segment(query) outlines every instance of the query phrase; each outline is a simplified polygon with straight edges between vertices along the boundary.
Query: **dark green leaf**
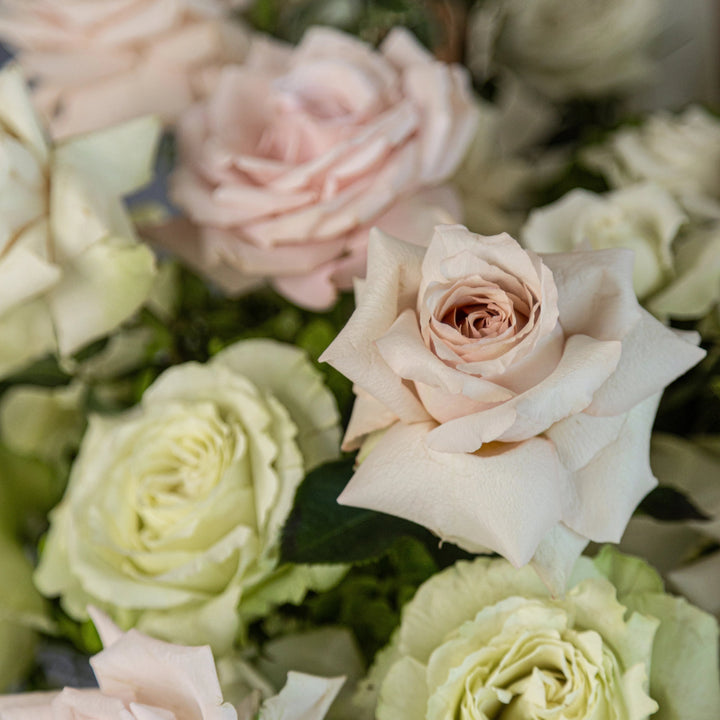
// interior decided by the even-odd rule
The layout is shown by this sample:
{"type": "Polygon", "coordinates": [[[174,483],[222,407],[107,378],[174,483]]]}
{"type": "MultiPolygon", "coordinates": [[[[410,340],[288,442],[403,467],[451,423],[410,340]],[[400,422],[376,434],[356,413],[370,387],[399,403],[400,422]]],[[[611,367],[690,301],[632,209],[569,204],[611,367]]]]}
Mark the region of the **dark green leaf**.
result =
{"type": "Polygon", "coordinates": [[[421,526],[399,518],[369,510],[343,506],[337,503],[337,498],[353,474],[354,459],[346,459],[321,466],[309,474],[297,492],[293,509],[285,525],[281,551],[283,561],[299,563],[342,563],[363,562],[379,558],[400,538],[413,537],[421,540],[432,556],[444,563],[451,562],[460,557],[470,557],[453,546],[440,547],[439,539],[421,526]]]}

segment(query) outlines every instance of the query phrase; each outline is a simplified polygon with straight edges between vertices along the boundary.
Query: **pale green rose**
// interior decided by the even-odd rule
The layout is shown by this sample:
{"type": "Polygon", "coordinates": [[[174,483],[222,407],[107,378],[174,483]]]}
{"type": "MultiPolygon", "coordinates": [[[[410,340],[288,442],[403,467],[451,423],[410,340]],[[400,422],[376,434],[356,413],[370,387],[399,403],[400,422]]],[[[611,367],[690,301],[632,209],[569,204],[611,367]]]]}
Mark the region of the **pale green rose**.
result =
{"type": "Polygon", "coordinates": [[[168,369],[145,393],[140,406],[114,417],[93,416],[72,471],[66,496],[51,515],[51,526],[35,582],[44,595],[61,596],[63,607],[77,620],[85,617],[88,602],[104,607],[122,624],[133,625],[151,635],[186,644],[210,644],[218,655],[229,651],[237,635],[242,635],[247,623],[281,602],[300,602],[308,589],[323,589],[338,580],[344,570],[340,567],[279,565],[279,534],[292,504],[296,488],[310,469],[339,455],[339,427],[335,401],[301,350],[269,340],[249,340],[230,346],[205,365],[189,363],[168,369]]]}
{"type": "Polygon", "coordinates": [[[138,242],[120,197],[145,184],[151,177],[154,151],[159,134],[159,122],[152,118],[139,119],[111,129],[51,145],[37,119],[18,69],[11,67],[0,72],[0,150],[2,154],[0,224],[0,376],[7,375],[49,352],[67,356],[117,327],[144,302],[151,288],[156,266],[152,252],[138,242]]]}
{"type": "Polygon", "coordinates": [[[506,560],[485,558],[459,563],[427,581],[403,610],[402,621],[389,646],[380,654],[359,698],[367,705],[376,703],[377,720],[501,720],[647,720],[707,720],[720,716],[720,689],[718,685],[717,626],[714,619],[680,599],[664,594],[659,576],[643,562],[607,549],[594,562],[582,557],[575,566],[571,589],[564,598],[553,598],[530,568],[514,569],[506,560]]]}

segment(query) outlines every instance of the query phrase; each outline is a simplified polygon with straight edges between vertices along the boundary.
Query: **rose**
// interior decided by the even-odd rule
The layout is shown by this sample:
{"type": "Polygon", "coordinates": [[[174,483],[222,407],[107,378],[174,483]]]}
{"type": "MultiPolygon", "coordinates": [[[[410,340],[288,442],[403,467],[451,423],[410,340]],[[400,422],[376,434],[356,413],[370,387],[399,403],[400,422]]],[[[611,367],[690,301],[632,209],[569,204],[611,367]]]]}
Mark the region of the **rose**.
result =
{"type": "Polygon", "coordinates": [[[133,313],[149,295],[155,271],[153,254],[138,243],[119,196],[138,188],[150,177],[153,152],[159,134],[156,121],[144,118],[106,131],[53,146],[47,142],[33,112],[19,72],[14,67],[0,72],[0,149],[5,159],[1,181],[4,201],[0,213],[0,284],[3,288],[0,303],[0,377],[51,351],[67,356],[110,331],[133,313]]]}
{"type": "Polygon", "coordinates": [[[254,41],[244,66],[225,68],[210,99],[186,113],[179,127],[180,166],[172,182],[172,198],[199,227],[199,238],[174,239],[173,248],[229,292],[238,292],[250,283],[269,278],[276,289],[293,301],[313,309],[327,308],[334,302],[338,288],[350,289],[353,276],[364,274],[368,228],[372,225],[401,230],[422,243],[421,226],[456,218],[460,206],[450,189],[436,187],[455,171],[475,132],[476,112],[465,70],[436,61],[403,29],[392,30],[378,53],[357,39],[328,28],[312,28],[295,49],[263,40],[254,41]]]}
{"type": "Polygon", "coordinates": [[[503,560],[480,558],[472,562],[460,562],[426,581],[403,610],[401,624],[388,647],[380,653],[368,679],[364,702],[373,706],[377,695],[377,720],[414,720],[421,717],[466,720],[572,718],[576,720],[646,720],[652,714],[654,720],[706,720],[720,715],[720,692],[717,651],[718,628],[714,619],[681,599],[665,594],[658,574],[641,561],[605,549],[594,562],[582,557],[573,569],[572,588],[564,598],[553,598],[530,569],[516,570],[503,560]]]}
{"type": "Polygon", "coordinates": [[[256,340],[237,343],[215,356],[207,365],[189,363],[169,369],[145,392],[140,406],[116,417],[92,416],[62,502],[51,514],[51,527],[36,576],[37,587],[48,596],[60,595],[63,606],[73,618],[84,618],[88,602],[109,609],[119,620],[155,636],[191,644],[210,644],[217,653],[227,652],[248,621],[264,615],[275,604],[300,601],[308,588],[321,589],[335,582],[344,572],[340,567],[279,565],[279,534],[291,506],[295,490],[309,469],[337,455],[339,442],[338,415],[334,400],[301,350],[272,341],[256,340]]]}
{"type": "MultiPolygon", "coordinates": [[[[106,617],[95,611],[93,617],[105,648],[90,660],[100,689],[82,689],[65,688],[59,692],[34,693],[0,696],[0,720],[28,720],[40,718],[51,720],[104,720],[115,717],[130,720],[143,720],[160,717],[170,720],[249,720],[255,716],[253,697],[236,708],[224,701],[211,651],[208,647],[184,647],[157,640],[135,631],[123,633],[106,617]]],[[[327,679],[290,672],[286,687],[276,696],[265,702],[258,715],[263,720],[321,720],[342,684],[342,678],[327,679]]]]}
{"type": "Polygon", "coordinates": [[[18,50],[18,59],[24,70],[35,81],[35,101],[50,123],[53,135],[58,138],[99,129],[147,114],[158,113],[167,124],[174,122],[180,113],[206,92],[205,86],[223,63],[241,61],[247,46],[245,31],[227,17],[231,2],[220,0],[107,0],[97,4],[86,0],[3,0],[0,4],[0,38],[18,50]]]}
{"type": "Polygon", "coordinates": [[[520,566],[532,558],[546,580],[557,588],[587,540],[618,541],[635,505],[655,483],[648,462],[648,442],[661,388],[702,358],[704,352],[663,326],[639,306],[632,289],[632,253],[619,249],[538,256],[522,250],[508,235],[480,237],[459,226],[439,226],[427,251],[378,233],[371,240],[367,281],[359,286],[356,312],[322,357],[355,382],[358,395],[345,439],[346,448],[356,447],[367,434],[385,429],[340,497],[341,502],[395,514],[427,526],[439,536],[474,552],[490,548],[520,566]]]}
{"type": "Polygon", "coordinates": [[[720,224],[705,228],[691,227],[684,233],[678,232],[687,222],[687,217],[668,192],[653,184],[639,184],[601,195],[578,189],[572,191],[553,204],[531,212],[522,232],[523,245],[537,252],[566,252],[587,245],[595,249],[610,247],[626,247],[635,251],[634,286],[638,298],[656,315],[686,318],[696,318],[705,315],[720,296],[720,224]]]}
{"type": "Polygon", "coordinates": [[[658,0],[637,0],[629,4],[623,0],[576,0],[570,3],[563,0],[537,0],[529,4],[523,0],[493,0],[481,3],[471,18],[468,36],[469,66],[483,78],[493,75],[497,69],[508,69],[533,88],[558,101],[579,96],[597,96],[617,91],[624,91],[646,78],[652,68],[649,53],[649,44],[657,32],[661,6],[658,0]]]}
{"type": "Polygon", "coordinates": [[[586,149],[584,160],[589,167],[602,173],[613,187],[620,188],[639,182],[651,181],[670,192],[694,219],[720,219],[720,121],[699,106],[692,106],[676,116],[663,111],[650,115],[640,127],[624,127],[614,133],[604,144],[586,149]]]}
{"type": "Polygon", "coordinates": [[[522,231],[523,245],[537,252],[567,252],[586,246],[596,249],[615,247],[626,247],[635,251],[634,286],[638,298],[642,300],[655,292],[667,282],[672,271],[672,245],[681,225],[688,219],[668,193],[654,184],[630,186],[623,190],[601,195],[580,189],[573,190],[556,202],[544,208],[532,211],[522,231]]]}

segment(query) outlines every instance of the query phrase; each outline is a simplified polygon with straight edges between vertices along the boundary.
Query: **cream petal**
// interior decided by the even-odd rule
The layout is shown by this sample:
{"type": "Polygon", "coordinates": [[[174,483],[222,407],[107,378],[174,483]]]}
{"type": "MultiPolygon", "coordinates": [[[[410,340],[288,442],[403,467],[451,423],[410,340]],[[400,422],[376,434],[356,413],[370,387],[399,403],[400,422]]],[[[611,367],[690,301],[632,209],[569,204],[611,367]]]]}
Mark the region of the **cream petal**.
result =
{"type": "Polygon", "coordinates": [[[578,220],[586,210],[603,205],[602,201],[595,193],[582,189],[573,189],[556,202],[548,206],[531,211],[526,222],[521,231],[522,244],[526,247],[540,253],[572,252],[576,247],[573,230],[578,220]]]}
{"type": "Polygon", "coordinates": [[[160,138],[161,128],[158,118],[144,117],[111,128],[75,138],[60,144],[55,149],[55,164],[67,165],[92,182],[102,186],[107,193],[115,195],[126,195],[138,189],[149,182],[153,178],[155,153],[160,138]]]}
{"type": "Polygon", "coordinates": [[[577,534],[562,523],[558,523],[541,540],[530,563],[551,593],[555,597],[561,597],[565,594],[577,560],[588,543],[588,539],[577,534]]]}
{"type": "Polygon", "coordinates": [[[26,248],[20,246],[12,249],[0,262],[0,316],[33,298],[40,296],[58,283],[62,274],[61,269],[26,248]]]}
{"type": "Polygon", "coordinates": [[[46,162],[49,154],[49,147],[43,130],[33,107],[20,70],[16,65],[11,65],[0,72],[0,118],[6,126],[31,148],[41,162],[46,162]]]}
{"type": "Polygon", "coordinates": [[[580,501],[571,514],[563,518],[564,522],[579,534],[598,542],[619,542],[631,516],[640,501],[657,483],[650,467],[649,448],[651,431],[660,395],[656,394],[631,409],[625,416],[623,425],[616,440],[600,450],[585,466],[574,472],[574,482],[580,501]]]}
{"type": "Polygon", "coordinates": [[[640,308],[640,318],[623,339],[620,360],[615,371],[598,391],[586,412],[596,415],[616,415],[626,412],[667,385],[703,359],[707,353],[679,334],[661,324],[644,309],[640,308]]]}
{"type": "Polygon", "coordinates": [[[360,466],[338,500],[342,504],[363,507],[399,516],[428,527],[442,539],[455,543],[472,552],[488,548],[500,553],[517,566],[527,563],[548,531],[559,522],[567,504],[573,502],[574,494],[569,474],[561,467],[551,442],[537,437],[519,444],[500,444],[488,449],[485,454],[441,453],[430,449],[425,441],[434,424],[428,423],[402,424],[398,423],[387,430],[360,466]]]}
{"type": "MultiPolygon", "coordinates": [[[[435,356],[425,345],[420,334],[416,313],[411,309],[406,309],[397,318],[387,332],[375,340],[376,348],[389,367],[401,378],[418,382],[444,391],[448,396],[463,395],[470,399],[484,403],[491,403],[504,401],[513,397],[514,393],[485,380],[462,373],[449,367],[435,356]]],[[[453,398],[447,396],[446,401],[452,405],[453,398]]]]}
{"type": "Polygon", "coordinates": [[[542,256],[543,262],[551,270],[558,292],[559,321],[566,335],[585,334],[600,340],[621,340],[626,335],[639,319],[641,311],[633,289],[633,255],[631,251],[622,249],[610,249],[591,251],[577,251],[569,253],[551,253],[542,256]]]}
{"type": "Polygon", "coordinates": [[[480,438],[484,436],[487,442],[494,440],[513,442],[527,439],[542,432],[558,421],[583,411],[592,403],[595,392],[611,377],[620,357],[621,347],[620,342],[604,342],[582,335],[575,335],[567,339],[562,358],[552,373],[536,386],[497,407],[442,424],[429,435],[428,444],[436,450],[447,452],[472,452],[481,446],[480,438]],[[488,437],[507,424],[510,412],[515,414],[514,421],[493,437],[488,437]]]}
{"type": "Polygon", "coordinates": [[[398,420],[397,416],[381,403],[358,386],[353,387],[355,398],[351,415],[343,441],[342,450],[351,451],[359,448],[363,438],[373,432],[387,428],[398,420]]]}
{"type": "Polygon", "coordinates": [[[423,249],[396,240],[377,230],[372,230],[368,252],[368,275],[373,281],[366,283],[354,313],[342,331],[321,356],[320,361],[328,362],[381,402],[405,422],[415,422],[428,419],[428,415],[415,395],[385,363],[374,344],[391,326],[399,312],[413,305],[417,290],[416,284],[423,255],[423,249]]]}
{"type": "Polygon", "coordinates": [[[111,331],[140,307],[151,290],[155,273],[155,261],[152,252],[146,247],[112,239],[95,243],[74,260],[71,267],[66,267],[62,279],[47,296],[47,300],[57,335],[58,348],[63,355],[71,354],[87,343],[111,331]]]}

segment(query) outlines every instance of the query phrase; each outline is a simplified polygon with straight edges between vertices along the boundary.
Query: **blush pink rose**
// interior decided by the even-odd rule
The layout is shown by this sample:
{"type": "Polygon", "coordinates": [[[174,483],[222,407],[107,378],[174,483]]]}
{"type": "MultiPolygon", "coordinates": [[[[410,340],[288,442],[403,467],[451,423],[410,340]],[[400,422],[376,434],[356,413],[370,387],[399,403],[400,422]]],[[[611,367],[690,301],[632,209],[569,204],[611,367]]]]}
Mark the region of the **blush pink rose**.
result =
{"type": "Polygon", "coordinates": [[[424,227],[457,218],[461,207],[452,189],[440,186],[458,167],[472,139],[478,117],[466,70],[434,60],[405,29],[393,30],[377,52],[357,39],[330,28],[312,28],[295,49],[267,40],[255,40],[243,65],[224,69],[210,98],[184,115],[179,127],[180,166],[172,181],[172,197],[198,228],[198,236],[171,240],[175,250],[230,292],[240,292],[249,282],[269,279],[277,290],[301,305],[315,309],[327,308],[334,302],[338,288],[350,289],[353,276],[364,275],[368,230],[373,224],[415,239],[424,227]]]}
{"type": "Polygon", "coordinates": [[[360,465],[339,501],[397,515],[425,525],[442,538],[475,552],[492,549],[519,566],[532,560],[550,586],[558,586],[588,540],[617,543],[634,508],[655,483],[648,461],[648,442],[661,389],[705,356],[703,350],[664,326],[640,307],[633,291],[631,252],[621,249],[541,255],[525,251],[507,234],[483,238],[459,226],[438,226],[428,251],[377,232],[370,240],[367,280],[358,286],[356,311],[322,358],[355,382],[357,398],[345,440],[346,449],[357,447],[372,432],[360,465]]]}
{"type": "Polygon", "coordinates": [[[204,94],[211,78],[224,63],[241,61],[247,49],[248,40],[244,28],[227,19],[234,0],[32,0],[0,0],[0,39],[17,49],[17,58],[25,73],[34,83],[36,105],[47,117],[53,135],[58,138],[103,128],[147,114],[159,114],[166,123],[173,123],[178,115],[204,94]]]}
{"type": "Polygon", "coordinates": [[[93,610],[92,615],[105,649],[89,660],[99,685],[99,689],[76,689],[68,687],[59,692],[41,692],[0,696],[0,720],[254,720],[321,720],[343,684],[343,678],[328,679],[290,672],[284,689],[277,695],[267,700],[259,710],[257,699],[251,695],[236,707],[224,701],[213,656],[209,646],[193,647],[176,645],[155,639],[133,630],[123,633],[103,614],[93,610]]]}

